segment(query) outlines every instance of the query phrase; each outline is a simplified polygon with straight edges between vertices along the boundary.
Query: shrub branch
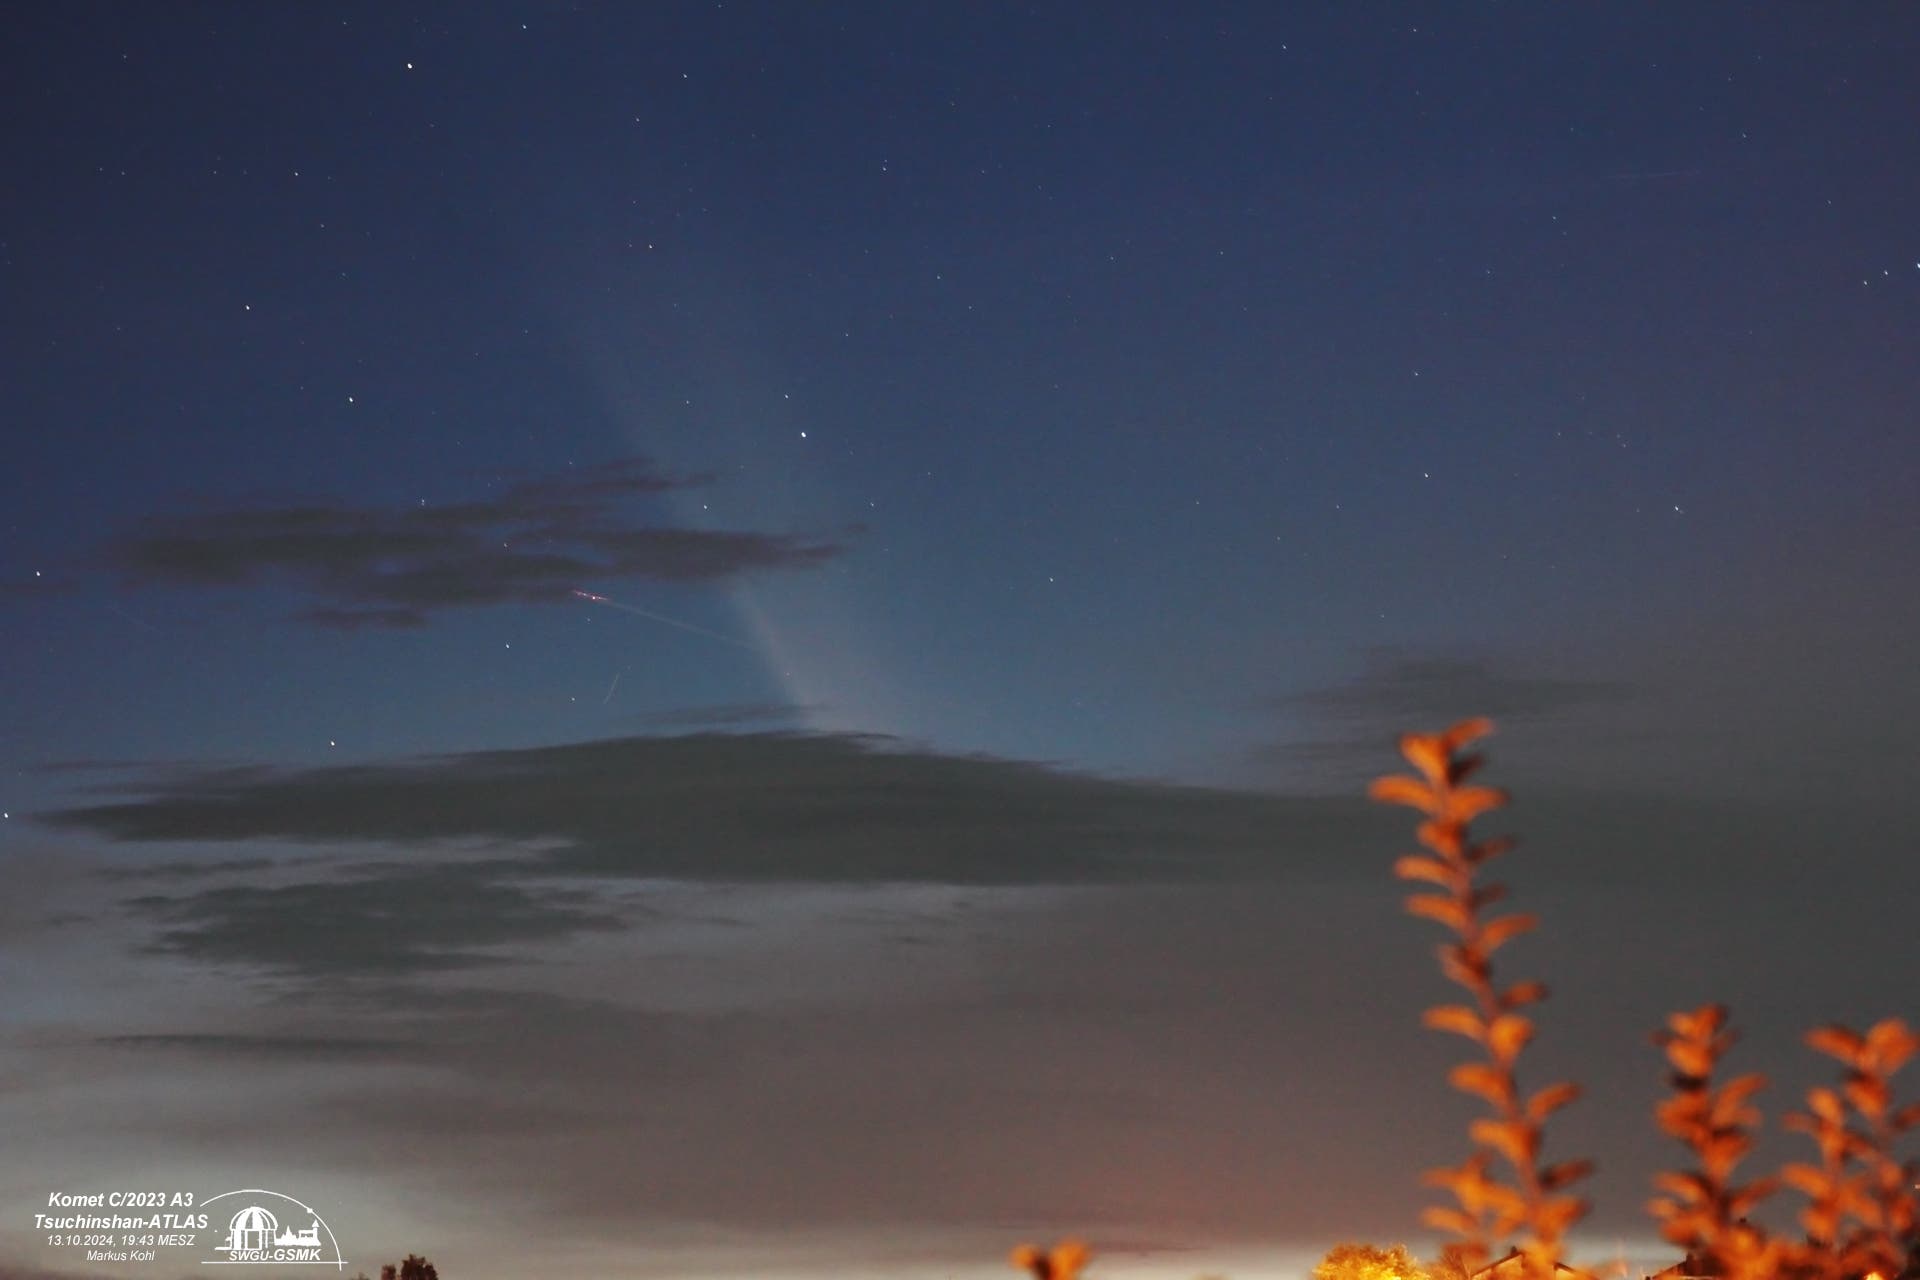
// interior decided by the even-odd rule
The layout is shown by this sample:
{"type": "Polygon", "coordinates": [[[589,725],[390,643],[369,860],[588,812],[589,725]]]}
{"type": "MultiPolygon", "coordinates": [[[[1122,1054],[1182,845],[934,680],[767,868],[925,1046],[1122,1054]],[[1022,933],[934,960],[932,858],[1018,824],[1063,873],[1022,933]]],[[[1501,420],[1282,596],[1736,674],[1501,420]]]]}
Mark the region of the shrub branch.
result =
{"type": "Polygon", "coordinates": [[[1429,1171],[1425,1180],[1451,1191],[1458,1207],[1430,1207],[1423,1221],[1456,1237],[1460,1251],[1476,1266],[1491,1257],[1490,1241],[1514,1239],[1534,1280],[1550,1280],[1567,1230],[1587,1212],[1587,1202],[1565,1190],[1592,1172],[1590,1161],[1540,1162],[1544,1122],[1579,1095],[1579,1086],[1566,1081],[1523,1094],[1515,1070],[1518,1057],[1534,1036],[1534,1023],[1521,1010],[1545,998],[1546,987],[1530,980],[1502,987],[1494,980],[1493,957],[1504,944],[1536,927],[1536,917],[1524,914],[1489,914],[1486,909],[1506,896],[1504,885],[1476,883],[1481,866],[1512,847],[1511,840],[1473,840],[1469,828],[1476,817],[1506,805],[1505,792],[1468,783],[1483,759],[1462,749],[1492,730],[1490,720],[1466,720],[1437,735],[1404,734],[1399,747],[1418,776],[1391,775],[1375,780],[1369,794],[1378,802],[1410,806],[1425,815],[1415,835],[1427,852],[1405,855],[1394,864],[1397,877],[1426,886],[1406,899],[1407,912],[1438,922],[1456,938],[1437,949],[1442,974],[1465,990],[1469,1003],[1439,1005],[1425,1011],[1425,1026],[1465,1036],[1481,1047],[1485,1058],[1454,1066],[1447,1079],[1454,1088],[1484,1101],[1491,1114],[1471,1122],[1468,1133],[1476,1149],[1462,1165],[1429,1171]]]}

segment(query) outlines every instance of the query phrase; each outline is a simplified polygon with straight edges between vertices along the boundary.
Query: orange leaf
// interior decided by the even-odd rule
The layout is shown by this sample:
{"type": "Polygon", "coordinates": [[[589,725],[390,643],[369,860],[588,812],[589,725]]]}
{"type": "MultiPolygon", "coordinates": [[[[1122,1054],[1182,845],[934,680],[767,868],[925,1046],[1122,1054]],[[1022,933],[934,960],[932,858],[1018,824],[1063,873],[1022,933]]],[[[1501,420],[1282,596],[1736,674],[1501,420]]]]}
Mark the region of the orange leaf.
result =
{"type": "Polygon", "coordinates": [[[1388,775],[1373,780],[1368,789],[1368,795],[1376,802],[1409,806],[1430,814],[1438,809],[1439,801],[1432,788],[1419,780],[1405,775],[1388,775]]]}
{"type": "Polygon", "coordinates": [[[1701,1176],[1695,1173],[1658,1172],[1652,1178],[1657,1187],[1671,1194],[1682,1204],[1702,1203],[1711,1199],[1711,1188],[1701,1176]]]}
{"type": "Polygon", "coordinates": [[[1452,897],[1433,894],[1414,894],[1405,899],[1405,909],[1411,914],[1431,919],[1458,932],[1464,932],[1469,923],[1469,916],[1465,907],[1452,897]]]}
{"type": "Polygon", "coordinates": [[[1430,735],[1404,734],[1400,740],[1400,750],[1408,762],[1437,787],[1447,782],[1447,750],[1439,737],[1430,735]]]}
{"type": "Polygon", "coordinates": [[[1076,1240],[1067,1240],[1059,1243],[1049,1252],[1050,1280],[1076,1280],[1090,1259],[1091,1251],[1086,1245],[1076,1240]]]}
{"type": "Polygon", "coordinates": [[[1811,1199],[1820,1200],[1829,1193],[1830,1183],[1825,1171],[1813,1165],[1795,1162],[1784,1165],[1779,1172],[1782,1180],[1811,1199]]]}
{"type": "Polygon", "coordinates": [[[1479,1015],[1469,1007],[1458,1005],[1433,1006],[1423,1012],[1422,1021],[1427,1028],[1460,1034],[1478,1042],[1483,1041],[1485,1036],[1485,1024],[1479,1015]]]}
{"type": "Polygon", "coordinates": [[[1844,1026],[1830,1025],[1814,1029],[1806,1034],[1805,1041],[1809,1047],[1850,1065],[1856,1060],[1865,1045],[1863,1038],[1844,1026]]]}
{"type": "Polygon", "coordinates": [[[1554,1112],[1569,1104],[1581,1096],[1582,1090],[1578,1083],[1567,1082],[1544,1087],[1529,1098],[1525,1106],[1525,1112],[1528,1118],[1536,1123],[1542,1122],[1554,1112]]]}
{"type": "Polygon", "coordinates": [[[1448,793],[1446,808],[1447,817],[1463,823],[1472,821],[1483,813],[1503,807],[1508,803],[1509,798],[1506,792],[1496,788],[1475,786],[1460,788],[1448,793]]]}
{"type": "Polygon", "coordinates": [[[1674,1070],[1682,1076],[1704,1081],[1711,1074],[1714,1063],[1711,1054],[1696,1041],[1691,1039],[1671,1039],[1666,1044],[1666,1055],[1674,1070]]]}
{"type": "Polygon", "coordinates": [[[1013,1250],[1008,1261],[1017,1269],[1029,1271],[1040,1280],[1076,1280],[1091,1256],[1091,1251],[1082,1242],[1068,1239],[1044,1251],[1032,1245],[1022,1245],[1013,1250]]]}
{"type": "Polygon", "coordinates": [[[1662,1130],[1683,1141],[1691,1143],[1696,1136],[1696,1132],[1706,1125],[1707,1107],[1704,1090],[1695,1088],[1685,1090],[1660,1101],[1655,1108],[1656,1118],[1662,1130]]]}
{"type": "Polygon", "coordinates": [[[1588,1207],[1585,1201],[1577,1197],[1555,1197],[1548,1200],[1537,1209],[1533,1216],[1533,1229],[1541,1239],[1558,1240],[1575,1223],[1585,1216],[1588,1207]]]}
{"type": "Polygon", "coordinates": [[[1537,1136],[1526,1124],[1483,1118],[1474,1120],[1469,1127],[1469,1134],[1474,1141],[1500,1154],[1517,1169],[1523,1167],[1531,1161],[1537,1142],[1537,1136]]]}
{"type": "Polygon", "coordinates": [[[1406,880],[1418,880],[1430,882],[1451,890],[1459,884],[1462,874],[1438,859],[1421,855],[1407,855],[1396,860],[1393,868],[1395,877],[1406,880]]]}
{"type": "Polygon", "coordinates": [[[1488,970],[1486,957],[1479,949],[1458,944],[1443,944],[1437,951],[1442,974],[1450,980],[1477,991],[1485,983],[1488,970]]]}
{"type": "Polygon", "coordinates": [[[1695,1040],[1710,1040],[1727,1019],[1728,1011],[1724,1005],[1709,1004],[1692,1011],[1676,1011],[1668,1016],[1668,1026],[1673,1034],[1695,1040]]]}
{"type": "Polygon", "coordinates": [[[1710,1137],[1698,1145],[1702,1165],[1709,1175],[1722,1181],[1729,1177],[1733,1168],[1745,1155],[1752,1145],[1751,1140],[1743,1131],[1735,1130],[1715,1130],[1710,1137]]]}
{"type": "Polygon", "coordinates": [[[1449,1190],[1468,1213],[1477,1216],[1485,1213],[1491,1197],[1502,1189],[1487,1177],[1484,1170],[1489,1156],[1477,1152],[1460,1166],[1431,1169],[1422,1174],[1422,1182],[1449,1190]]]}
{"type": "Polygon", "coordinates": [[[1520,1052],[1532,1038],[1534,1031],[1532,1022],[1522,1015],[1507,1013],[1499,1015],[1488,1025],[1486,1042],[1490,1056],[1503,1066],[1510,1067],[1520,1052]]]}
{"type": "Polygon", "coordinates": [[[1867,1195],[1865,1191],[1856,1180],[1849,1180],[1839,1190],[1840,1202],[1844,1210],[1852,1216],[1871,1226],[1878,1226],[1878,1204],[1867,1195]]]}
{"type": "Polygon", "coordinates": [[[1482,716],[1459,721],[1444,731],[1439,740],[1442,749],[1451,753],[1472,742],[1493,732],[1494,726],[1492,720],[1482,716]]]}
{"type": "Polygon", "coordinates": [[[1476,911],[1504,899],[1509,892],[1505,884],[1489,883],[1474,889],[1469,896],[1469,901],[1476,911]]]}
{"type": "Polygon", "coordinates": [[[1868,1075],[1857,1075],[1848,1079],[1842,1086],[1843,1093],[1852,1106],[1864,1117],[1878,1120],[1884,1113],[1889,1101],[1889,1092],[1884,1080],[1868,1075]]]}
{"type": "Polygon", "coordinates": [[[1558,1190],[1590,1175],[1594,1167],[1593,1162],[1586,1159],[1575,1159],[1551,1165],[1539,1174],[1542,1189],[1546,1191],[1558,1190]]]}
{"type": "Polygon", "coordinates": [[[1502,836],[1475,843],[1469,846],[1465,853],[1466,860],[1476,866],[1510,851],[1516,846],[1517,842],[1512,836],[1502,836]]]}
{"type": "Polygon", "coordinates": [[[1506,1235],[1516,1228],[1527,1216],[1528,1202],[1518,1191],[1501,1184],[1489,1182],[1486,1192],[1486,1200],[1496,1215],[1491,1234],[1506,1235]]]}
{"type": "Polygon", "coordinates": [[[1462,859],[1465,828],[1460,824],[1444,819],[1429,819],[1418,824],[1415,831],[1416,839],[1424,846],[1450,860],[1462,859]]]}
{"type": "Polygon", "coordinates": [[[1834,1126],[1843,1125],[1845,1116],[1844,1108],[1838,1096],[1833,1090],[1823,1087],[1815,1087],[1808,1090],[1806,1097],[1809,1108],[1814,1115],[1834,1126]]]}
{"type": "Polygon", "coordinates": [[[1502,1007],[1506,1009],[1515,1009],[1544,1000],[1550,992],[1543,982],[1529,980],[1513,983],[1500,998],[1502,1007]]]}
{"type": "Polygon", "coordinates": [[[1744,1187],[1731,1190],[1727,1197],[1728,1215],[1740,1218],[1745,1217],[1759,1204],[1774,1194],[1778,1186],[1778,1179],[1766,1177],[1744,1187]]]}
{"type": "Polygon", "coordinates": [[[1750,1098],[1765,1086],[1765,1077],[1756,1073],[1750,1073],[1736,1078],[1722,1087],[1713,1103],[1710,1119],[1715,1126],[1756,1126],[1760,1120],[1759,1112],[1748,1104],[1750,1098]]]}
{"type": "Polygon", "coordinates": [[[1452,1068],[1448,1075],[1448,1082],[1458,1090],[1481,1097],[1495,1107],[1504,1111],[1510,1105],[1514,1092],[1513,1081],[1509,1075],[1486,1063],[1464,1063],[1452,1068]]]}
{"type": "Polygon", "coordinates": [[[1538,918],[1530,914],[1513,914],[1488,921],[1483,925],[1479,939],[1480,945],[1490,954],[1506,942],[1537,927],[1538,918]]]}
{"type": "Polygon", "coordinates": [[[1890,1076],[1920,1049],[1920,1037],[1909,1030],[1903,1020],[1896,1017],[1886,1019],[1870,1028],[1865,1035],[1866,1050],[1881,1074],[1890,1076]]]}
{"type": "Polygon", "coordinates": [[[1474,1218],[1459,1210],[1441,1207],[1429,1207],[1421,1211],[1420,1218],[1427,1225],[1441,1231],[1464,1237],[1473,1238],[1478,1236],[1478,1224],[1474,1218]]]}

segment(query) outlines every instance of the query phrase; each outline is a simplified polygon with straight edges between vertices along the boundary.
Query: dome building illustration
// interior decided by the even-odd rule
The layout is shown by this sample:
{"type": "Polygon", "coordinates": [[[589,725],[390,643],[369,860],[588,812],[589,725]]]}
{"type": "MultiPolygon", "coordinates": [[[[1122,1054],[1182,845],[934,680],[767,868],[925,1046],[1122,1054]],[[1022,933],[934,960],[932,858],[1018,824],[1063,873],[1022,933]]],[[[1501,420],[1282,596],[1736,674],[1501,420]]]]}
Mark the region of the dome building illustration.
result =
{"type": "Polygon", "coordinates": [[[278,1225],[276,1217],[263,1207],[253,1205],[236,1212],[230,1221],[227,1244],[221,1248],[229,1252],[264,1250],[271,1247],[278,1225]]]}

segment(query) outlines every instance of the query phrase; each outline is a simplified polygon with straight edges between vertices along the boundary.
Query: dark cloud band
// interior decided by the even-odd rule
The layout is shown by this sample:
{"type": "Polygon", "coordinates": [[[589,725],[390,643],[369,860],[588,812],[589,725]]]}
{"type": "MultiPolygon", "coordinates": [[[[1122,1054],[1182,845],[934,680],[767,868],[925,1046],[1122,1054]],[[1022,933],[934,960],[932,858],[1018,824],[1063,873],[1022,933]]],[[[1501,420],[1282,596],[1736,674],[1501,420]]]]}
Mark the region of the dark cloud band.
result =
{"type": "Polygon", "coordinates": [[[370,844],[462,840],[548,845],[523,861],[540,874],[738,881],[1062,884],[1230,879],[1338,865],[1324,853],[1349,840],[1363,807],[1357,798],[1290,798],[1153,782],[1106,779],[1021,761],[943,754],[852,734],[710,733],[640,737],[312,770],[215,769],[157,774],[115,784],[131,798],[48,813],[42,822],[130,842],[257,840],[370,844]],[[1275,850],[1284,831],[1289,852],[1275,850]]]}
{"type": "Polygon", "coordinates": [[[647,497],[705,483],[705,477],[663,477],[642,460],[629,459],[513,483],[496,497],[440,506],[382,507],[329,502],[148,516],[104,549],[105,563],[135,581],[180,586],[238,586],[267,581],[293,584],[315,602],[296,617],[318,625],[341,628],[420,626],[436,611],[504,603],[566,602],[581,585],[622,581],[711,582],[759,570],[816,568],[844,551],[834,539],[757,531],[691,529],[644,520],[632,504],[647,497]]]}

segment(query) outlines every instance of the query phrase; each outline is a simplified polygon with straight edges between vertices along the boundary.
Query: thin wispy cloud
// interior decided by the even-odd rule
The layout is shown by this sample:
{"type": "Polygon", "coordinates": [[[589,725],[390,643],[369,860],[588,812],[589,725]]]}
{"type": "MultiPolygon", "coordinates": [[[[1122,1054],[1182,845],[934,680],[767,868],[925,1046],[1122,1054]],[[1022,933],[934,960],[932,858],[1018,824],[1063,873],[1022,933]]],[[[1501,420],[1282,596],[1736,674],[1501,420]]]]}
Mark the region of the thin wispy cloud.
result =
{"type": "Polygon", "coordinates": [[[1541,726],[1628,701],[1635,693],[1627,684],[1509,671],[1486,659],[1382,649],[1369,653],[1360,671],[1344,680],[1267,699],[1259,705],[1262,712],[1280,715],[1297,728],[1290,737],[1262,744],[1251,754],[1262,769],[1278,769],[1296,784],[1351,793],[1393,759],[1393,744],[1400,733],[1414,727],[1438,727],[1469,716],[1490,715],[1505,733],[1541,726]]]}
{"type": "Polygon", "coordinates": [[[724,729],[760,725],[788,724],[824,710],[821,705],[765,702],[723,704],[677,708],[643,714],[632,718],[634,723],[653,729],[724,729]]]}
{"type": "Polygon", "coordinates": [[[1371,654],[1362,672],[1343,682],[1302,692],[1278,700],[1281,704],[1333,718],[1415,724],[1425,724],[1472,715],[1487,715],[1501,720],[1532,718],[1623,699],[1631,693],[1626,686],[1610,682],[1549,677],[1504,671],[1484,660],[1384,650],[1371,654]]]}
{"type": "Polygon", "coordinates": [[[322,978],[389,977],[503,964],[508,949],[621,927],[621,918],[589,891],[511,882],[494,863],[430,863],[364,868],[349,876],[322,875],[295,883],[237,884],[132,898],[122,905],[156,927],[150,950],[211,964],[243,967],[283,976],[322,978]]]}
{"type": "Polygon", "coordinates": [[[280,1059],[302,1062],[317,1058],[352,1057],[390,1055],[402,1046],[400,1041],[356,1036],[272,1035],[228,1033],[182,1033],[112,1034],[98,1037],[94,1042],[104,1048],[143,1051],[171,1051],[225,1057],[280,1059]]]}
{"type": "Polygon", "coordinates": [[[638,581],[689,583],[721,581],[757,571],[817,568],[845,551],[840,538],[751,530],[699,529],[661,522],[643,509],[647,498],[709,483],[708,477],[663,475],[644,459],[625,459],[557,474],[519,479],[494,496],[445,505],[391,506],[325,501],[149,515],[107,544],[100,559],[133,583],[202,587],[291,586],[312,601],[295,618],[334,629],[419,627],[438,612],[504,603],[545,604],[568,602],[583,587],[638,581]]]}

